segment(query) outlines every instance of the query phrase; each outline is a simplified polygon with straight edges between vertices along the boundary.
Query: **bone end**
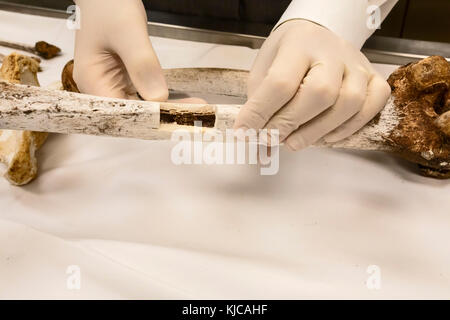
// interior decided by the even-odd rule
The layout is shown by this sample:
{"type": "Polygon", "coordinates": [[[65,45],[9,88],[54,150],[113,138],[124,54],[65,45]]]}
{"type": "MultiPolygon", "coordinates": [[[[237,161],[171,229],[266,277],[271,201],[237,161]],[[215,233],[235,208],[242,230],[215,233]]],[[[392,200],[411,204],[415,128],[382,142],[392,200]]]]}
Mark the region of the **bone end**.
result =
{"type": "Polygon", "coordinates": [[[418,164],[422,174],[434,178],[450,178],[450,141],[449,137],[450,125],[449,117],[450,105],[449,101],[450,93],[450,65],[443,57],[433,56],[400,68],[393,73],[388,80],[391,86],[399,116],[399,123],[387,139],[387,143],[391,145],[398,155],[410,161],[418,164]]]}
{"type": "MultiPolygon", "coordinates": [[[[45,142],[49,134],[47,133],[24,131],[0,130],[0,161],[7,166],[4,176],[12,185],[21,186],[29,183],[37,176],[38,166],[35,153],[45,142]]],[[[37,75],[39,68],[39,64],[35,59],[14,53],[4,58],[3,64],[0,70],[0,78],[13,83],[39,86],[37,75]]]]}

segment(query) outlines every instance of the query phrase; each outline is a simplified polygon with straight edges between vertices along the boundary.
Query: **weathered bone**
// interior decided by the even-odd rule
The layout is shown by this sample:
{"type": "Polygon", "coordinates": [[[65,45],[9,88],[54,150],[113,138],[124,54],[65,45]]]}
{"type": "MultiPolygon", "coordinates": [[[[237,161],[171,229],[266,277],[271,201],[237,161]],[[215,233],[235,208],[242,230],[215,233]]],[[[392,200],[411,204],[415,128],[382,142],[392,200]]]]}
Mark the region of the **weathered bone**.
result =
{"type": "MultiPolygon", "coordinates": [[[[449,63],[442,57],[434,56],[411,65],[400,68],[390,76],[389,81],[394,93],[379,116],[350,138],[333,144],[328,144],[322,141],[318,142],[315,146],[366,150],[376,150],[396,153],[409,160],[419,164],[425,175],[443,178],[450,178],[449,162],[450,112],[450,74],[449,63]]],[[[234,70],[212,69],[173,69],[164,71],[170,90],[193,93],[209,93],[241,97],[245,97],[248,72],[234,70]]],[[[232,126],[239,109],[232,106],[217,106],[216,111],[216,128],[223,130],[232,126]]],[[[78,88],[72,78],[73,66],[73,61],[70,61],[63,70],[63,81],[65,90],[78,92],[78,88]]],[[[162,105],[161,116],[165,112],[162,105]]]]}
{"type": "Polygon", "coordinates": [[[399,120],[398,124],[390,134],[385,137],[386,143],[391,147],[392,151],[409,160],[419,164],[423,173],[428,176],[439,178],[450,178],[450,76],[450,64],[443,57],[433,56],[416,63],[399,68],[389,77],[388,81],[392,88],[399,120]]]}
{"type": "MultiPolygon", "coordinates": [[[[36,177],[38,168],[35,153],[42,145],[46,139],[49,133],[32,132],[28,131],[0,130],[0,161],[6,165],[5,177],[12,185],[23,185],[28,183],[36,177]]],[[[4,62],[0,70],[0,78],[13,83],[20,83],[35,86],[40,86],[36,74],[39,68],[38,62],[32,58],[17,54],[12,54],[5,58],[4,62]]]]}
{"type": "MultiPolygon", "coordinates": [[[[203,131],[231,129],[241,106],[237,105],[194,105],[108,99],[73,93],[48,90],[4,83],[0,83],[0,127],[64,133],[79,133],[151,139],[169,139],[174,129],[194,130],[193,121],[200,120],[206,126],[203,131]]],[[[450,124],[448,120],[448,101],[450,82],[450,67],[447,61],[441,57],[430,57],[418,63],[403,67],[392,74],[389,81],[393,89],[393,95],[380,115],[355,134],[347,139],[334,144],[318,143],[318,146],[364,150],[378,150],[394,153],[422,166],[424,173],[435,177],[446,178],[450,177],[450,149],[448,131],[450,124]]],[[[244,96],[247,72],[213,69],[196,69],[185,70],[179,69],[166,72],[169,88],[179,91],[204,92],[244,96]]]]}

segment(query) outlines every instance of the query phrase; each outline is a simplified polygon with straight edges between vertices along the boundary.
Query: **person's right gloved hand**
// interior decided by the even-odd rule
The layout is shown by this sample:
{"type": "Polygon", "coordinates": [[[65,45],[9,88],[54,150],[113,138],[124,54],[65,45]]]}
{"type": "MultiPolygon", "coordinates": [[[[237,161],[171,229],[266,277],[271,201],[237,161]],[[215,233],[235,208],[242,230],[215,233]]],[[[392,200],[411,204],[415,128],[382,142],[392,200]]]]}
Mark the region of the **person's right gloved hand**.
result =
{"type": "Polygon", "coordinates": [[[168,90],[161,66],[150,41],[147,31],[147,15],[141,0],[75,0],[76,4],[81,8],[81,28],[76,32],[75,55],[75,60],[73,77],[80,91],[84,93],[106,97],[130,99],[137,99],[139,94],[144,100],[166,101],[168,97],[168,90]]]}
{"type": "Polygon", "coordinates": [[[286,22],[277,28],[267,39],[261,49],[250,74],[248,85],[248,101],[241,109],[235,123],[235,129],[278,130],[280,141],[285,143],[289,149],[296,151],[303,149],[322,139],[330,143],[340,141],[354,134],[378,114],[385,106],[391,92],[390,86],[374,68],[358,48],[337,34],[309,20],[295,19],[286,22]]]}

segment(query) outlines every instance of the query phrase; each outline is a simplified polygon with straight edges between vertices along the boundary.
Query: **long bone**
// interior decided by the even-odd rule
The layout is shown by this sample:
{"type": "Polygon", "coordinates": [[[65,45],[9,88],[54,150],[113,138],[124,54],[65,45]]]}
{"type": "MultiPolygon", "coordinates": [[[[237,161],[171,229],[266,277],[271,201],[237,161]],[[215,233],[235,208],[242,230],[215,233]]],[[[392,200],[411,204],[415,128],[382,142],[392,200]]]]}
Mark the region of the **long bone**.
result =
{"type": "MultiPolygon", "coordinates": [[[[77,93],[62,92],[11,84],[2,82],[0,86],[0,128],[21,129],[62,133],[75,133],[149,139],[170,139],[172,132],[177,129],[194,130],[194,121],[203,121],[203,131],[223,131],[232,127],[241,105],[195,105],[125,100],[101,98],[77,93]]],[[[450,122],[450,65],[443,57],[433,56],[416,63],[401,67],[392,74],[388,80],[393,90],[392,95],[386,106],[377,117],[352,136],[340,142],[329,144],[322,141],[315,145],[322,147],[385,151],[395,154],[420,165],[423,174],[438,178],[450,178],[450,138],[449,134],[450,122]]],[[[165,71],[170,88],[177,91],[200,92],[245,97],[245,87],[247,72],[215,69],[177,69],[165,71]]],[[[77,90],[69,87],[65,84],[66,89],[77,90]]]]}

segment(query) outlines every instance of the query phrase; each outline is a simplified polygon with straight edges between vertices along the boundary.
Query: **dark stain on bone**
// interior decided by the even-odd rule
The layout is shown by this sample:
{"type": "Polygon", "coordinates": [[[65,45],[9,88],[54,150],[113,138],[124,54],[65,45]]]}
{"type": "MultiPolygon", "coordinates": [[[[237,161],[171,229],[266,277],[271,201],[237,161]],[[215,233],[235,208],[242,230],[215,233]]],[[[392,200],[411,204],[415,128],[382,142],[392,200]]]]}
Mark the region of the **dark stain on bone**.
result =
{"type": "Polygon", "coordinates": [[[445,98],[449,96],[450,84],[450,64],[443,57],[433,56],[397,69],[389,78],[388,81],[391,87],[400,122],[387,139],[395,152],[405,158],[420,165],[421,172],[425,175],[437,178],[450,178],[450,148],[449,137],[437,126],[437,121],[442,112],[446,110],[447,103],[445,98]]]}

